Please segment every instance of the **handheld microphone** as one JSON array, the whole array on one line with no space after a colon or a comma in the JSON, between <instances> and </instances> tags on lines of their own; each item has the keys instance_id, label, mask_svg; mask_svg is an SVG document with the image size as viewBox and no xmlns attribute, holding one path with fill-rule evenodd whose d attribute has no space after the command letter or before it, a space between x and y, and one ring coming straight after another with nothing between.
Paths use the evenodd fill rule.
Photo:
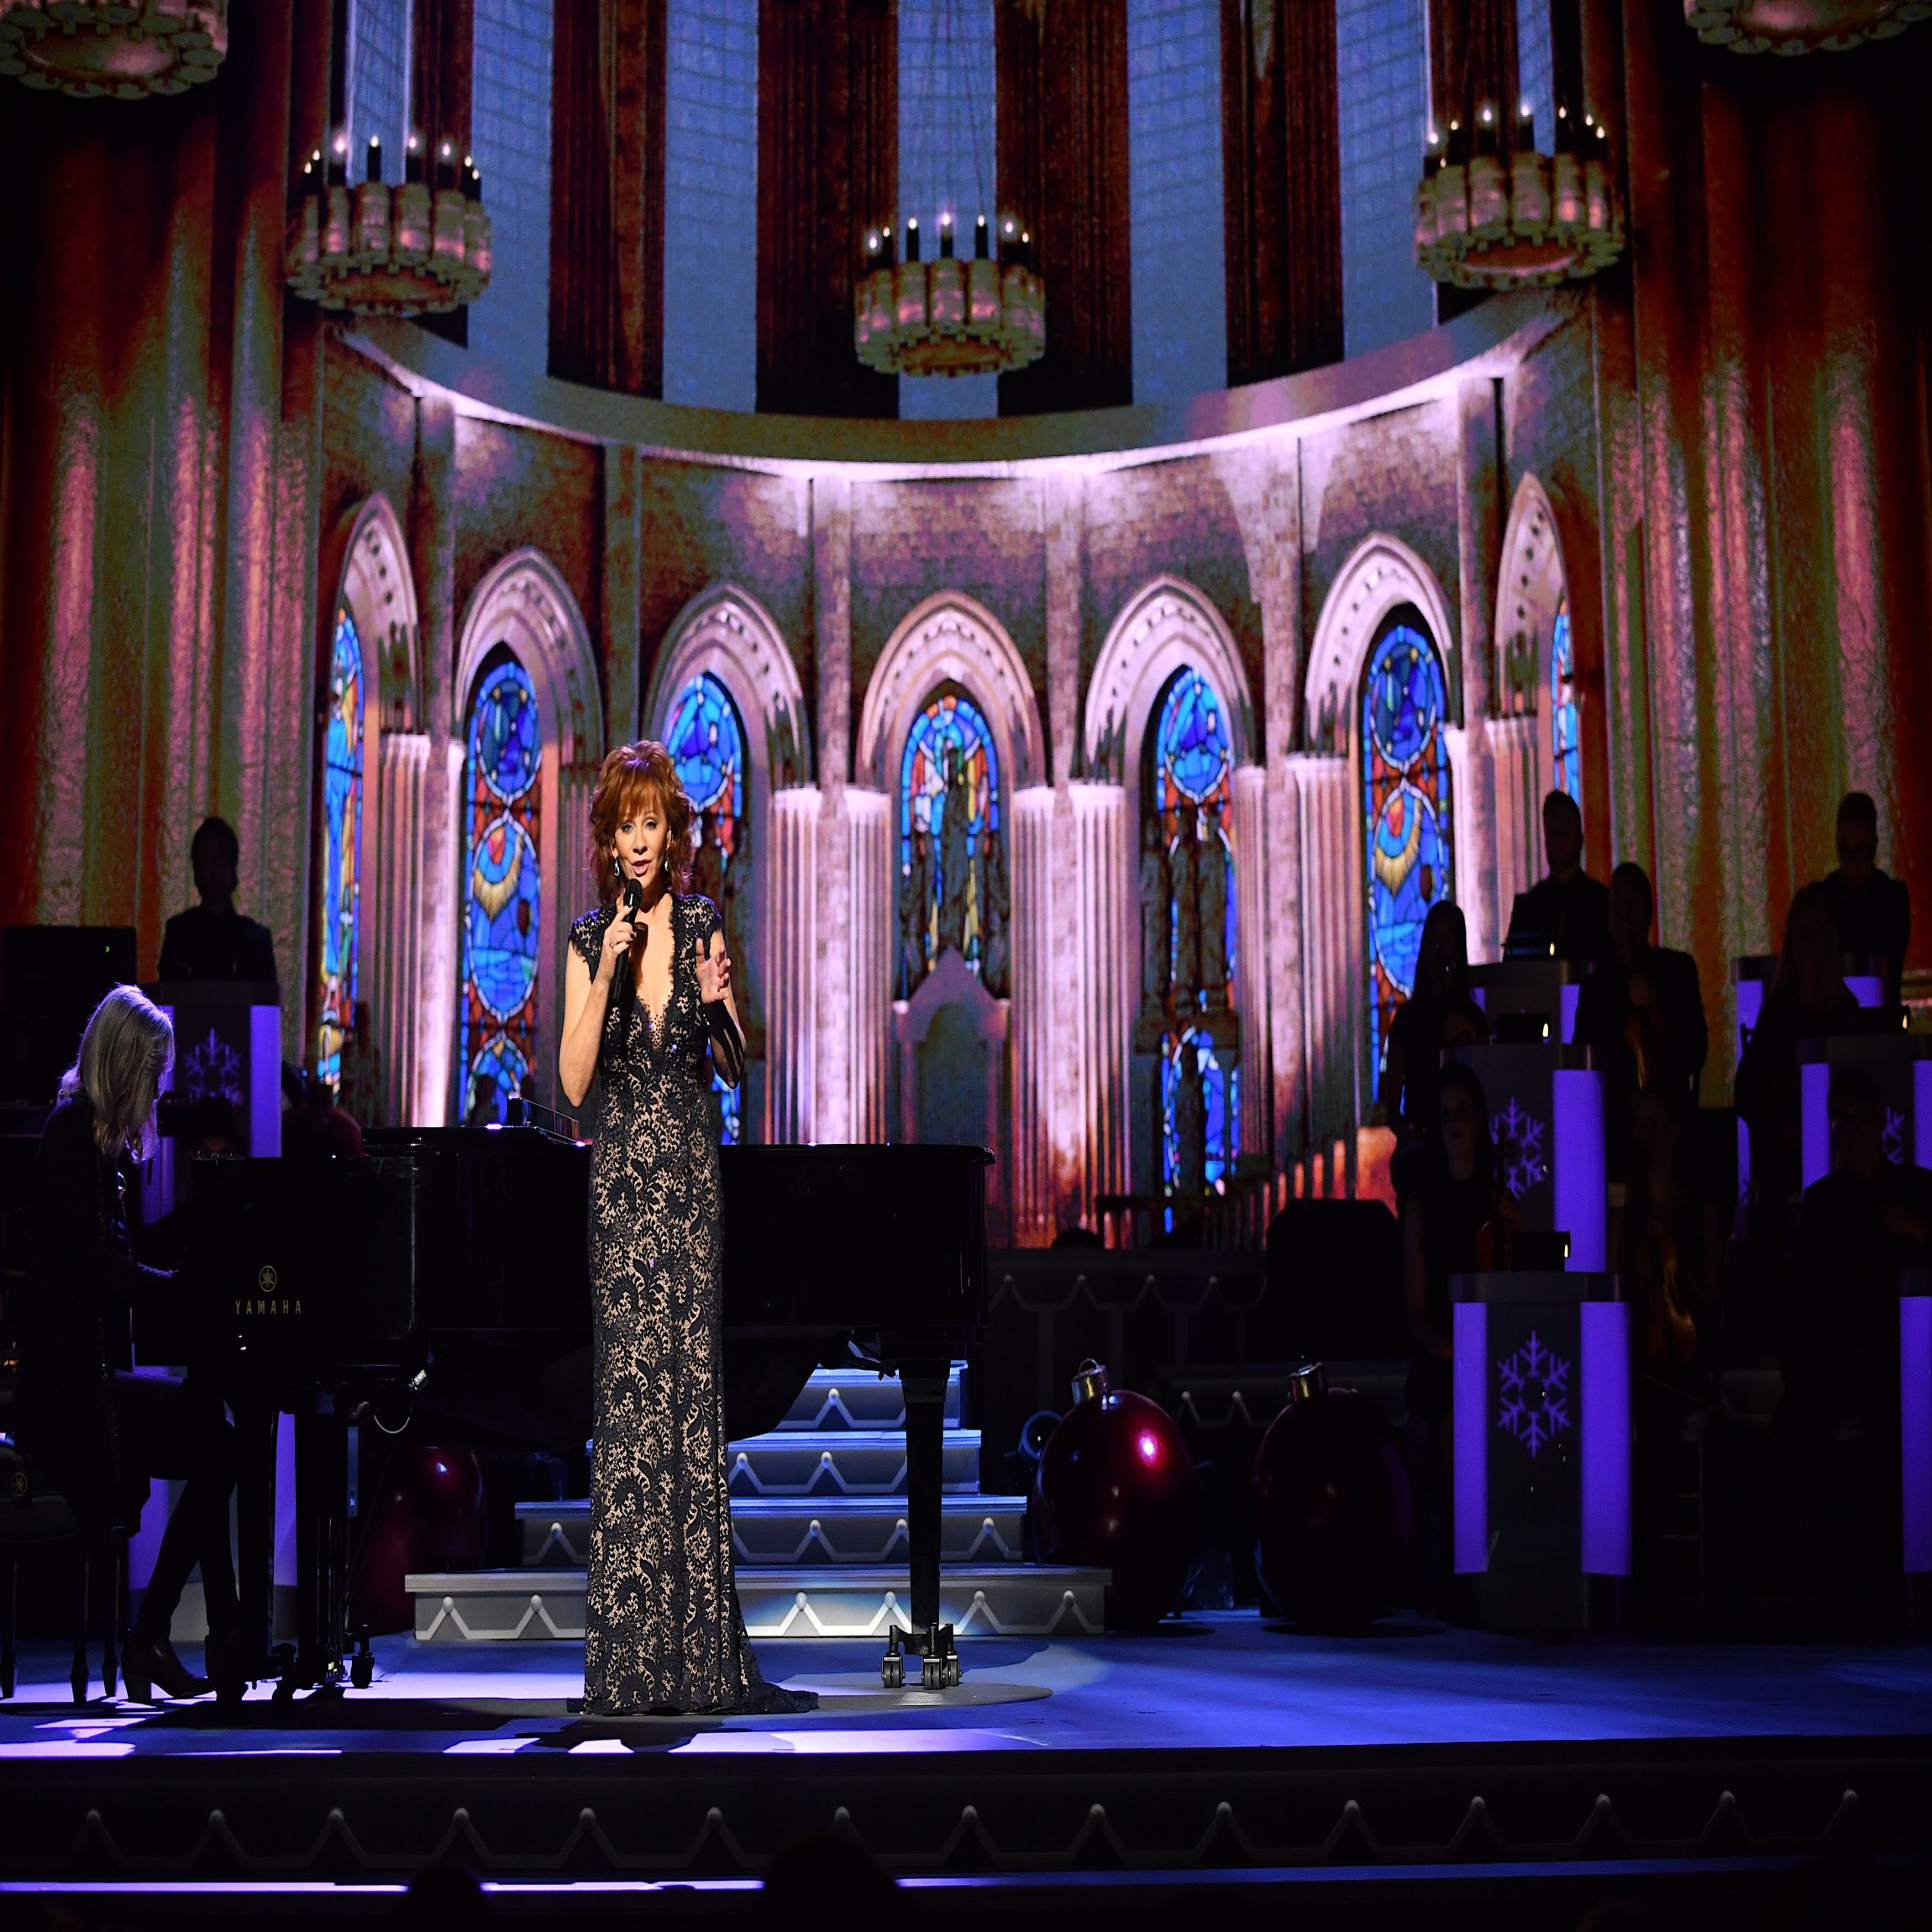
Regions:
<instances>
[{"instance_id":1,"label":"handheld microphone","mask_svg":"<svg viewBox=\"0 0 1932 1932\"><path fill-rule=\"evenodd\" d=\"M634 918L642 909L642 882L633 876L627 879L623 887L622 900L626 915Z\"/></svg>"}]
</instances>

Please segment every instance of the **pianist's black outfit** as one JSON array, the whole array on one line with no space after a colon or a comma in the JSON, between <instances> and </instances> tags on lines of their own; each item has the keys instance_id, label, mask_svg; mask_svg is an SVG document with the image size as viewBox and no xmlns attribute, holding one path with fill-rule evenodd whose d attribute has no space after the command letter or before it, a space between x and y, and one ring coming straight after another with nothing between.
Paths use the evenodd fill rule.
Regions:
<instances>
[{"instance_id":1,"label":"pianist's black outfit","mask_svg":"<svg viewBox=\"0 0 1932 1932\"><path fill-rule=\"evenodd\" d=\"M129 1254L117 1167L99 1151L92 1105L81 1095L60 1104L50 1117L34 1158L29 1194L29 1276L20 1299L16 1411L19 1446L32 1461L39 1485L66 1496L91 1535L137 1524L150 1476L186 1478L187 1489L169 1520L128 1653L129 1679L138 1687L178 1671L165 1641L175 1607L197 1561L202 1566L214 1651L226 1643L234 1624L234 1584L228 1549L228 1497L234 1482L232 1449L219 1393L192 1375L186 1380L131 1374L127 1316L171 1290L173 1275L140 1265ZM216 1656L216 1675L226 1679L228 1660Z\"/></svg>"},{"instance_id":2,"label":"pianist's black outfit","mask_svg":"<svg viewBox=\"0 0 1932 1932\"><path fill-rule=\"evenodd\" d=\"M599 1057L591 1194L590 1251L594 1329L594 1452L585 1656L586 1714L805 1709L816 1700L765 1684L743 1628L732 1566L722 1378L722 1299L719 1158L710 1103L709 1024L696 979L693 950L720 928L712 904L696 895L674 898L670 921L671 995L654 1028L628 969L619 970L606 1011ZM612 911L606 906L577 921L570 938L594 975Z\"/></svg>"}]
</instances>

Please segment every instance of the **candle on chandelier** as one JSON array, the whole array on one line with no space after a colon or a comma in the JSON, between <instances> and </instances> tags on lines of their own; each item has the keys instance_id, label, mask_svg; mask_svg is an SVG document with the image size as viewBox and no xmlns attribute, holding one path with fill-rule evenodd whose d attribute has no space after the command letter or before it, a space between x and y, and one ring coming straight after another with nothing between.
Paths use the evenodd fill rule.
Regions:
<instances>
[{"instance_id":1,"label":"candle on chandelier","mask_svg":"<svg viewBox=\"0 0 1932 1932\"><path fill-rule=\"evenodd\" d=\"M379 184L382 181L382 148L380 136L372 134L367 142L365 180L370 183Z\"/></svg>"}]
</instances>

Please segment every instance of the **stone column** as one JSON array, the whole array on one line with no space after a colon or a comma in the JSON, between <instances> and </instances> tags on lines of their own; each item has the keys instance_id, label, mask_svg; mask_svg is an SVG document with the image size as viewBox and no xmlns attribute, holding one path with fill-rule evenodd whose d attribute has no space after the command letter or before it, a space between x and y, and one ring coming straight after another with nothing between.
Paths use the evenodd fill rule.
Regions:
<instances>
[{"instance_id":1,"label":"stone column","mask_svg":"<svg viewBox=\"0 0 1932 1932\"><path fill-rule=\"evenodd\" d=\"M762 965L766 1029L766 1105L764 1139L769 1143L808 1142L814 1138L816 1072L814 1046L817 973L817 864L822 797L816 786L796 786L777 790L771 797L768 822L766 948Z\"/></svg>"},{"instance_id":2,"label":"stone column","mask_svg":"<svg viewBox=\"0 0 1932 1932\"><path fill-rule=\"evenodd\" d=\"M1297 754L1287 759L1299 806L1305 1037L1307 1053L1310 1143L1318 1148L1352 1132L1362 1108L1362 1019L1366 998L1362 972L1361 860L1355 848L1360 828L1360 810L1352 808L1352 764L1347 757Z\"/></svg>"},{"instance_id":3,"label":"stone column","mask_svg":"<svg viewBox=\"0 0 1932 1932\"><path fill-rule=\"evenodd\" d=\"M850 773L850 601L851 485L843 478L814 478L811 489L819 775L822 798L816 866L816 1055L812 1138L838 1142L853 1138L852 1005L853 993L851 833L845 806Z\"/></svg>"},{"instance_id":4,"label":"stone column","mask_svg":"<svg viewBox=\"0 0 1932 1932\"><path fill-rule=\"evenodd\" d=\"M1457 537L1462 726L1468 734L1455 818L1464 839L1454 858L1454 895L1465 911L1471 959L1488 958L1499 943L1494 790L1483 727L1492 711L1494 643L1491 612L1500 556L1498 385L1483 378L1462 383L1458 393Z\"/></svg>"},{"instance_id":5,"label":"stone column","mask_svg":"<svg viewBox=\"0 0 1932 1932\"><path fill-rule=\"evenodd\" d=\"M379 815L371 998L384 1063L384 1116L388 1125L417 1125L415 1076L422 1050L423 937L420 910L424 885L423 801L431 766L431 741L426 733L383 732L380 743Z\"/></svg>"},{"instance_id":6,"label":"stone column","mask_svg":"<svg viewBox=\"0 0 1932 1932\"><path fill-rule=\"evenodd\" d=\"M591 801L595 791L599 766L585 763L560 768L557 785L558 821L551 846L554 855L552 877L543 882L547 930L540 969L548 978L548 991L539 988L540 1022L534 1063L540 1089L538 1103L568 1110L566 1102L556 1079L557 1053L562 1032L569 927L580 911L596 903L596 890L587 865L587 831Z\"/></svg>"},{"instance_id":7,"label":"stone column","mask_svg":"<svg viewBox=\"0 0 1932 1932\"><path fill-rule=\"evenodd\" d=\"M1539 874L1541 764L1540 753L1543 721L1534 712L1487 721L1487 734L1494 787L1497 910L1496 949L1499 953L1515 895L1533 885Z\"/></svg>"},{"instance_id":8,"label":"stone column","mask_svg":"<svg viewBox=\"0 0 1932 1932\"><path fill-rule=\"evenodd\" d=\"M1245 1154L1270 1155L1273 1105L1269 1028L1266 1023L1271 934L1268 911L1267 774L1260 765L1243 765L1233 773L1233 848L1237 916L1235 1005L1242 1021L1240 1150Z\"/></svg>"},{"instance_id":9,"label":"stone column","mask_svg":"<svg viewBox=\"0 0 1932 1932\"><path fill-rule=\"evenodd\" d=\"M641 664L640 585L643 539L638 454L633 447L607 447L603 453L603 549L601 606L606 703L604 740L606 751L634 740L643 727L639 716Z\"/></svg>"},{"instance_id":10,"label":"stone column","mask_svg":"<svg viewBox=\"0 0 1932 1932\"><path fill-rule=\"evenodd\" d=\"M288 0L270 0L237 16L228 82L245 104L234 132L245 181L234 213L224 453L228 466L219 570L218 795L239 834L244 895L271 929L288 993L282 1015L283 1053L301 1059L305 1015L300 988L306 948L310 804L305 779L314 729L307 711L313 695L314 667L308 627L278 639L274 622L284 291L283 268L292 11Z\"/></svg>"},{"instance_id":11,"label":"stone column","mask_svg":"<svg viewBox=\"0 0 1932 1932\"><path fill-rule=\"evenodd\" d=\"M1135 847L1123 785L1076 782L1068 788L1078 843L1078 1011L1077 1053L1061 1052L1077 1063L1081 1075L1079 1111L1072 1123L1084 1129L1075 1200L1068 1204L1080 1221L1094 1226L1093 1197L1127 1189L1130 1144L1126 1093L1131 1026L1139 984L1139 953L1133 930L1137 908L1131 887Z\"/></svg>"},{"instance_id":12,"label":"stone column","mask_svg":"<svg viewBox=\"0 0 1932 1932\"><path fill-rule=\"evenodd\" d=\"M891 967L895 931L890 799L885 792L848 786L844 793L848 853L849 901L844 926L848 949L849 989L848 1027L850 1052L848 1080L851 1100L848 1138L871 1142L888 1138L888 1035L892 1001Z\"/></svg>"},{"instance_id":13,"label":"stone column","mask_svg":"<svg viewBox=\"0 0 1932 1932\"><path fill-rule=\"evenodd\" d=\"M1017 790L1011 795L1012 892L1012 1137L1015 1173L1011 1193L1016 1242L1020 1245L1044 1245L1056 1231L1052 1013L1053 950L1052 943L1053 790L1046 785Z\"/></svg>"},{"instance_id":14,"label":"stone column","mask_svg":"<svg viewBox=\"0 0 1932 1932\"><path fill-rule=\"evenodd\" d=\"M428 745L421 805L422 869L419 900L421 991L411 1113L415 1125L444 1125L451 1107L459 946L460 808L463 749L457 727L464 695L454 690L456 647L454 595L454 412L447 397L427 396L417 404L417 441L412 538L424 667L425 732Z\"/></svg>"}]
</instances>

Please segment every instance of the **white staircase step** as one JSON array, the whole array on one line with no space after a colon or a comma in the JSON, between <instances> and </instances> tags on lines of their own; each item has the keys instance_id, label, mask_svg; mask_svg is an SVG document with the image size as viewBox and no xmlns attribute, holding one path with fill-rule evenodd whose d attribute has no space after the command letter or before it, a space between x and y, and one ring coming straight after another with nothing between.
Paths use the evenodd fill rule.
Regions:
<instances>
[{"instance_id":1,"label":"white staircase step","mask_svg":"<svg viewBox=\"0 0 1932 1932\"><path fill-rule=\"evenodd\" d=\"M727 1449L728 1480L732 1497L904 1495L906 1487L905 1435L896 1431L850 1430L810 1431L782 1430L730 1443ZM942 1485L946 1491L970 1492L978 1488L980 1438L979 1431L947 1430L942 1439Z\"/></svg>"},{"instance_id":2,"label":"white staircase step","mask_svg":"<svg viewBox=\"0 0 1932 1932\"><path fill-rule=\"evenodd\" d=\"M816 1369L778 1427L785 1431L819 1430L903 1430L905 1424L903 1394L897 1375L884 1375L856 1365ZM965 1363L953 1363L946 1389L943 1417L946 1427L957 1427L961 1417L961 1376Z\"/></svg>"},{"instance_id":3,"label":"white staircase step","mask_svg":"<svg viewBox=\"0 0 1932 1932\"><path fill-rule=\"evenodd\" d=\"M739 1564L886 1563L908 1556L904 1496L852 1497L737 1497L731 1504L734 1556ZM956 1494L942 1498L942 1557L948 1562L1021 1561L1026 1499ZM584 1499L517 1504L526 1568L583 1568L589 1558L590 1504Z\"/></svg>"},{"instance_id":4,"label":"white staircase step","mask_svg":"<svg viewBox=\"0 0 1932 1932\"><path fill-rule=\"evenodd\" d=\"M417 1638L426 1642L582 1640L586 1578L581 1570L549 1570L410 1573L405 1583L415 1599ZM883 1641L889 1627L910 1624L909 1572L900 1566L819 1565L747 1567L738 1573L738 1592L748 1630L754 1638L866 1637ZM1042 1565L963 1563L942 1570L940 1616L961 1635L1078 1636L1102 1630L1106 1570Z\"/></svg>"}]
</instances>

